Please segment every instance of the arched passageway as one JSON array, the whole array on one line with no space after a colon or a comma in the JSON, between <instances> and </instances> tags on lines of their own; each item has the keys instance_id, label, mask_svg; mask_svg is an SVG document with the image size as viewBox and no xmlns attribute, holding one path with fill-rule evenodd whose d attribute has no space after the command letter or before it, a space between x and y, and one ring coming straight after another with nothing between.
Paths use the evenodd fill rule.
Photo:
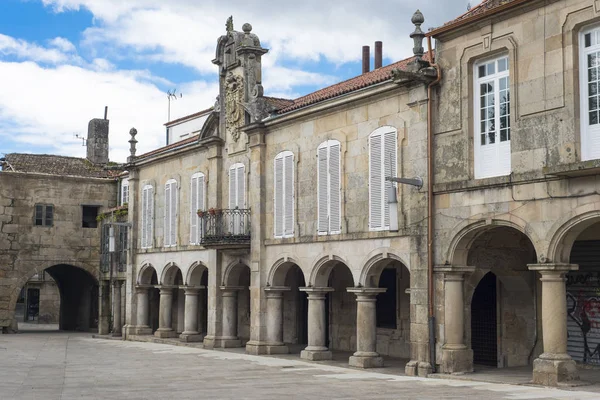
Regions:
<instances>
[{"instance_id":1,"label":"arched passageway","mask_svg":"<svg viewBox=\"0 0 600 400\"><path fill-rule=\"evenodd\" d=\"M600 221L584 229L577 237L572 246L570 256L570 262L579 265L579 270L568 272L566 281L567 299L567 346L568 354L576 361L584 364L600 366Z\"/></svg>"},{"instance_id":2,"label":"arched passageway","mask_svg":"<svg viewBox=\"0 0 600 400\"><path fill-rule=\"evenodd\" d=\"M15 310L15 314L18 322L58 323L58 329L63 330L91 331L98 328L98 282L87 271L71 265L59 264L48 268L32 276L22 288Z\"/></svg>"},{"instance_id":3,"label":"arched passageway","mask_svg":"<svg viewBox=\"0 0 600 400\"><path fill-rule=\"evenodd\" d=\"M238 347L245 346L250 337L251 317L250 282L251 277L250 273L250 269L246 264L239 263L230 267L226 272L224 278L224 284L221 288L223 305L223 327L222 325L223 338L221 342L221 347Z\"/></svg>"},{"instance_id":4,"label":"arched passageway","mask_svg":"<svg viewBox=\"0 0 600 400\"><path fill-rule=\"evenodd\" d=\"M183 319L183 330L180 336L181 340L187 342L198 342L203 340L207 333L208 311L208 296L207 292L208 278L208 270L203 264L197 263L191 267L188 276L186 286L179 286L185 297L184 308L182 317Z\"/></svg>"},{"instance_id":5,"label":"arched passageway","mask_svg":"<svg viewBox=\"0 0 600 400\"><path fill-rule=\"evenodd\" d=\"M538 260L532 242L523 233L511 227L501 226L485 230L479 234L468 249L467 264L475 267L475 271L466 278L465 287L465 302L470 309L465 315L465 330L467 337L467 344L473 351L474 364L501 367L523 366L531 364L536 355L541 352L541 341L538 334L540 323L537 310L540 303L538 296L539 284L535 272L528 270L528 264L533 264Z\"/></svg>"},{"instance_id":6,"label":"arched passageway","mask_svg":"<svg viewBox=\"0 0 600 400\"><path fill-rule=\"evenodd\" d=\"M159 328L160 291L158 288L158 277L156 271L152 265L145 265L141 270L138 279L138 283L136 287L137 304L136 325L136 334L141 335L154 333Z\"/></svg>"}]
</instances>

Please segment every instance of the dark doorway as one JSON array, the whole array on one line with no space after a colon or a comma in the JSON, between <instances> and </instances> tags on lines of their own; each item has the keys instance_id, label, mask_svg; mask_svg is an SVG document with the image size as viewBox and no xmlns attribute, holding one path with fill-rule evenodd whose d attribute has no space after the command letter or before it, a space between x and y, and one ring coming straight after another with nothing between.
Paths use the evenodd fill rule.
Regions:
<instances>
[{"instance_id":1,"label":"dark doorway","mask_svg":"<svg viewBox=\"0 0 600 400\"><path fill-rule=\"evenodd\" d=\"M471 345L474 355L474 364L497 367L498 363L497 354L497 310L496 275L489 271L481 280L476 288L472 299L471 310Z\"/></svg>"},{"instance_id":2,"label":"dark doorway","mask_svg":"<svg viewBox=\"0 0 600 400\"><path fill-rule=\"evenodd\" d=\"M27 290L27 302L26 311L25 322L37 320L39 315L40 295L40 290L36 288L31 288Z\"/></svg>"}]
</instances>

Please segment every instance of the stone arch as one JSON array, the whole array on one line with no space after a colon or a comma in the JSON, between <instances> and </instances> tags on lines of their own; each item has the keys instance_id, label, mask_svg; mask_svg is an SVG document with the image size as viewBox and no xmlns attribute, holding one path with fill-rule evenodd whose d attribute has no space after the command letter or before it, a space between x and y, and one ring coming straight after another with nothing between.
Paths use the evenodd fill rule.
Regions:
<instances>
[{"instance_id":1,"label":"stone arch","mask_svg":"<svg viewBox=\"0 0 600 400\"><path fill-rule=\"evenodd\" d=\"M410 270L407 263L399 256L391 252L391 248L386 248L382 249L378 249L373 251L368 255L366 260L362 264L364 265L360 273L358 282L358 286L369 287L377 287L379 278L383 269L390 263L394 261L397 261L404 265L409 272Z\"/></svg>"},{"instance_id":2,"label":"stone arch","mask_svg":"<svg viewBox=\"0 0 600 400\"><path fill-rule=\"evenodd\" d=\"M316 262L313 268L309 278L308 286L319 287L327 287L330 274L334 267L339 264L343 264L347 268L348 268L352 276L354 284L357 280L349 266L350 264L346 262L343 258L336 255L329 255L321 258Z\"/></svg>"},{"instance_id":3,"label":"stone arch","mask_svg":"<svg viewBox=\"0 0 600 400\"><path fill-rule=\"evenodd\" d=\"M447 250L445 259L445 263L454 266L466 266L469 250L473 242L483 233L494 228L503 226L515 229L525 235L531 242L539 258L542 253L539 252L540 241L535 232L529 228L527 222L515 216L511 216L510 220L498 219L482 219L476 222L466 221L459 225L455 230Z\"/></svg>"},{"instance_id":4,"label":"stone arch","mask_svg":"<svg viewBox=\"0 0 600 400\"><path fill-rule=\"evenodd\" d=\"M240 276L243 272L245 268L250 268L243 260L239 259L231 262L225 269L223 273L222 286L238 286L240 278Z\"/></svg>"},{"instance_id":5,"label":"stone arch","mask_svg":"<svg viewBox=\"0 0 600 400\"><path fill-rule=\"evenodd\" d=\"M175 284L175 280L178 272L181 272L181 270L177 264L173 262L171 262L167 264L163 270L160 281L161 286L162 285L173 285Z\"/></svg>"},{"instance_id":6,"label":"stone arch","mask_svg":"<svg viewBox=\"0 0 600 400\"><path fill-rule=\"evenodd\" d=\"M208 272L208 267L204 263L200 262L194 262L189 268L187 273L185 277L184 284L191 286L200 286L202 277L206 270Z\"/></svg>"},{"instance_id":7,"label":"stone arch","mask_svg":"<svg viewBox=\"0 0 600 400\"><path fill-rule=\"evenodd\" d=\"M287 275L289 271L293 266L298 266L304 276L305 280L306 278L304 271L296 259L289 257L285 256L276 261L271 268L268 275L267 282L267 286L285 286L285 280Z\"/></svg>"},{"instance_id":8,"label":"stone arch","mask_svg":"<svg viewBox=\"0 0 600 400\"><path fill-rule=\"evenodd\" d=\"M142 267L138 273L137 284L140 285L147 285L151 284L153 274L157 273L155 268L154 267L151 263L143 263Z\"/></svg>"},{"instance_id":9,"label":"stone arch","mask_svg":"<svg viewBox=\"0 0 600 400\"><path fill-rule=\"evenodd\" d=\"M600 202L579 207L563 218L556 222L551 231L547 255L550 262L565 263L569 263L571 251L574 243L579 235L587 228L596 223L600 222Z\"/></svg>"}]
</instances>

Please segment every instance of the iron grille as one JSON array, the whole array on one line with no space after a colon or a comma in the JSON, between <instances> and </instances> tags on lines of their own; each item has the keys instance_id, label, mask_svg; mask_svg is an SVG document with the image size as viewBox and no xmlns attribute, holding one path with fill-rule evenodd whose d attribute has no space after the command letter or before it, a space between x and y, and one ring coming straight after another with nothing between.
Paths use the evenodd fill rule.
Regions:
<instances>
[{"instance_id":1,"label":"iron grille","mask_svg":"<svg viewBox=\"0 0 600 400\"><path fill-rule=\"evenodd\" d=\"M250 209L222 209L218 210L212 209L208 211L199 213L201 228L201 244L206 245L234 244L245 245L250 243Z\"/></svg>"},{"instance_id":2,"label":"iron grille","mask_svg":"<svg viewBox=\"0 0 600 400\"><path fill-rule=\"evenodd\" d=\"M126 226L118 225L113 225L114 230L116 251L114 255L118 273L119 272L125 272L127 265L127 241L128 229ZM103 224L102 228L101 243L100 266L101 272L108 273L110 269L109 237L110 225L108 224Z\"/></svg>"}]
</instances>

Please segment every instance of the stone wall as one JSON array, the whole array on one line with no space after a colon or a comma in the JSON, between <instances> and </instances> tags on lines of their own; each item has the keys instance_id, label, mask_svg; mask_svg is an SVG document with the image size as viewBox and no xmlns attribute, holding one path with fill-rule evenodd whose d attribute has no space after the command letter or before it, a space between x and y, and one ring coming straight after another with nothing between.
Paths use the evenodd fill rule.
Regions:
<instances>
[{"instance_id":1,"label":"stone wall","mask_svg":"<svg viewBox=\"0 0 600 400\"><path fill-rule=\"evenodd\" d=\"M20 290L31 276L57 264L66 264L83 269L97 279L98 274L99 256L99 229L81 228L82 216L82 205L96 205L102 207L110 207L115 205L117 194L116 184L112 180L63 177L5 172L0 174L0 328L12 325L15 303ZM52 227L34 226L34 207L36 203L54 204L54 221Z\"/></svg>"}]
</instances>

